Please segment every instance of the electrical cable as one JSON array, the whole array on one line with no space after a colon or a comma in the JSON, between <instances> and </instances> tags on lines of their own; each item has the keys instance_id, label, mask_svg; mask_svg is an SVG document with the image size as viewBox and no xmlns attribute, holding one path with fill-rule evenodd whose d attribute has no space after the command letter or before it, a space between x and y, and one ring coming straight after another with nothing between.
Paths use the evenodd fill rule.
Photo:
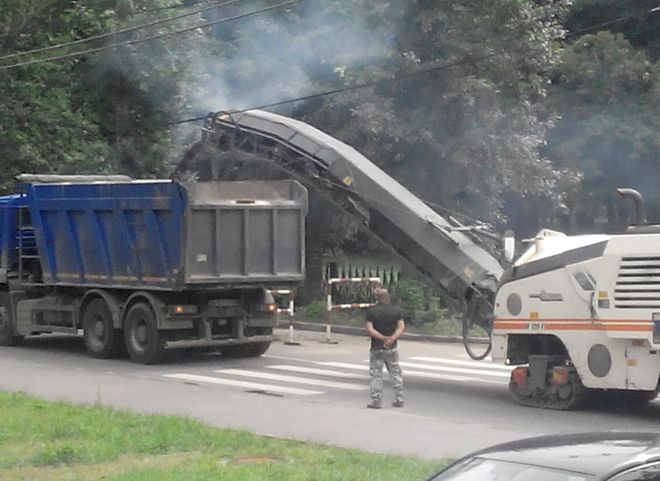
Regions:
<instances>
[{"instance_id":1,"label":"electrical cable","mask_svg":"<svg viewBox=\"0 0 660 481\"><path fill-rule=\"evenodd\" d=\"M196 10L169 18L161 19L148 23L135 26L103 34L93 36L73 41L26 51L18 52L0 57L0 61L7 60L13 58L44 52L93 41L115 36L122 34L136 31L171 22L199 14L236 3L242 0L230 0L223 3L216 3L216 5Z\"/></svg>"},{"instance_id":2,"label":"electrical cable","mask_svg":"<svg viewBox=\"0 0 660 481\"><path fill-rule=\"evenodd\" d=\"M440 66L426 69L421 69L411 73L398 76L392 78L358 84L353 86L345 87L280 101L228 112L230 114L242 113L250 110L265 109L293 103L360 89L372 87L391 82L397 82L404 79L432 72L444 70L472 62L480 62L496 56L502 55L506 52L495 52L481 57L463 59ZM199 117L191 118L175 121L167 124L170 126L205 120L207 115ZM660 5L652 9L647 13L652 14L660 11ZM566 37L579 34L579 31L567 34ZM588 28L591 29L601 27L605 24L600 24ZM616 19L606 23L608 24L615 22L621 19Z\"/></svg>"},{"instance_id":3,"label":"electrical cable","mask_svg":"<svg viewBox=\"0 0 660 481\"><path fill-rule=\"evenodd\" d=\"M462 59L438 66L417 70L413 72L375 81L366 82L355 85L307 95L303 96L241 109L229 111L228 114L234 114L246 112L252 110L258 110L270 108L306 100L314 99L360 89L374 87L384 84L397 82L417 76L440 71L475 62L480 62L501 54L499 53L492 53L484 56ZM169 126L198 121L205 120L207 115L204 116L175 121L168 124Z\"/></svg>"},{"instance_id":4,"label":"electrical cable","mask_svg":"<svg viewBox=\"0 0 660 481\"><path fill-rule=\"evenodd\" d=\"M0 71L67 59L100 52L159 39L193 31L232 21L241 19L269 11L299 3L304 0L290 0L288 1L253 11L213 21L200 24L186 28L152 36L109 45L101 47L68 54L31 61L0 66Z\"/></svg>"},{"instance_id":5,"label":"electrical cable","mask_svg":"<svg viewBox=\"0 0 660 481\"><path fill-rule=\"evenodd\" d=\"M629 16L624 16L608 21L595 25L590 26L573 32L569 32L564 38L569 38L587 32L594 30L600 29L604 27L624 21L634 19L638 17L634 15L627 15ZM643 12L647 15L651 15L655 13L660 12L660 6L653 8L647 12Z\"/></svg>"},{"instance_id":6,"label":"electrical cable","mask_svg":"<svg viewBox=\"0 0 660 481\"><path fill-rule=\"evenodd\" d=\"M157 8L150 9L141 11L140 13L150 13L162 11L167 10L179 9L184 8L189 8L198 5L206 4L211 3L212 0L201 0L196 2L192 2L185 4L174 5Z\"/></svg>"}]
</instances>

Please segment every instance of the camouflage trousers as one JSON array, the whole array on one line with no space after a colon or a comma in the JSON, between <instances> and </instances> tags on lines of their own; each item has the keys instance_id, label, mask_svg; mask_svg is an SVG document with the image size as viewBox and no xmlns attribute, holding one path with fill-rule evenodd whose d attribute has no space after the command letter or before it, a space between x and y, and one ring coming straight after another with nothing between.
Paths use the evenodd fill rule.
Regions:
<instances>
[{"instance_id":1,"label":"camouflage trousers","mask_svg":"<svg viewBox=\"0 0 660 481\"><path fill-rule=\"evenodd\" d=\"M386 366L393 384L395 402L403 402L403 381L402 372L399 363L398 349L384 349L382 350L370 350L370 393L372 401L380 404L383 390L383 365Z\"/></svg>"}]
</instances>

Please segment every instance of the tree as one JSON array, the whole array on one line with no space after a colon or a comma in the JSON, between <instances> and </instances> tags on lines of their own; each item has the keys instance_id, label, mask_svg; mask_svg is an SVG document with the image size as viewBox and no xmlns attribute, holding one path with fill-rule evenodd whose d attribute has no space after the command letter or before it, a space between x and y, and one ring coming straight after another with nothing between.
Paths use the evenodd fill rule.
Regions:
<instances>
[{"instance_id":1,"label":"tree","mask_svg":"<svg viewBox=\"0 0 660 481\"><path fill-rule=\"evenodd\" d=\"M200 32L174 41L167 39L147 42L77 58L0 71L0 95L4 99L0 109L0 154L8 166L0 174L0 189L7 190L13 184L12 177L22 171L71 173L98 172L121 172L139 176L163 175L171 144L168 123L176 118L185 99L179 87L187 78L187 65L198 44L194 37L203 37ZM1 22L5 27L0 36L0 56L84 38L143 23L154 18L147 12L165 6L165 0L147 0L142 2L105 0L81 2L71 0L29 1L5 0L6 8L0 9ZM124 41L129 34L138 39L156 33L153 29L109 37L105 40L25 57L6 59L2 64L10 64L27 59L44 58ZM189 25L199 20L193 17L176 26Z\"/></svg>"},{"instance_id":2,"label":"tree","mask_svg":"<svg viewBox=\"0 0 660 481\"><path fill-rule=\"evenodd\" d=\"M560 165L578 169L581 174L581 185L572 192L569 199L574 228L581 230L595 229L593 222L607 222L606 229L620 229L627 220L621 218L615 194L616 187L624 186L637 188L647 195L651 214L660 214L660 200L654 195L660 178L658 163L660 159L660 73L657 65L652 63L644 51L636 49L620 34L605 31L592 35L585 35L564 49L550 100L551 107L558 119L554 128L549 134L548 155Z\"/></svg>"}]
</instances>

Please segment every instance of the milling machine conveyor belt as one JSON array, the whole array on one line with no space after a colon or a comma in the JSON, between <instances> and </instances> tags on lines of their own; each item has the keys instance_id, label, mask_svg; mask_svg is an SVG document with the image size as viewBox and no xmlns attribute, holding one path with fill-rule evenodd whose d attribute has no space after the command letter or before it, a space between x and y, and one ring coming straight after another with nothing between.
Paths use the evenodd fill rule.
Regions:
<instances>
[{"instance_id":1,"label":"milling machine conveyor belt","mask_svg":"<svg viewBox=\"0 0 660 481\"><path fill-rule=\"evenodd\" d=\"M492 298L503 270L497 260L486 250L465 234L452 229L452 224L356 150L335 138L301 121L264 111L253 110L232 115L220 113L208 117L204 130L206 142L212 139L228 150L237 149L277 158L288 166L296 166L296 172L311 181L318 180L321 187L328 186L344 196L365 217L371 231L392 247L416 268L454 296L464 296L473 286ZM305 163L314 167L300 168Z\"/></svg>"}]
</instances>

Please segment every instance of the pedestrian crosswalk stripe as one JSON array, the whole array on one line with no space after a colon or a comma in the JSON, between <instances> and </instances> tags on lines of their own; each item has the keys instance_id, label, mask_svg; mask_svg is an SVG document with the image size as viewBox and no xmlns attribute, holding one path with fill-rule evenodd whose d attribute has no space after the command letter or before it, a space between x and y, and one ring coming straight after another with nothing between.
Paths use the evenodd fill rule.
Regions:
<instances>
[{"instance_id":1,"label":"pedestrian crosswalk stripe","mask_svg":"<svg viewBox=\"0 0 660 481\"><path fill-rule=\"evenodd\" d=\"M366 389L366 386L330 381L319 379L303 378L299 377L274 374L258 371L253 371L237 369L223 369L221 370L215 370L216 373L227 375L242 376L275 381L288 382L296 384L303 384L326 387L336 388L348 390L362 390Z\"/></svg>"},{"instance_id":2,"label":"pedestrian crosswalk stripe","mask_svg":"<svg viewBox=\"0 0 660 481\"><path fill-rule=\"evenodd\" d=\"M448 374L444 374L405 369L403 372L404 378L408 376L413 377L417 377L430 379L445 380L464 382L476 382L492 384L503 384L507 381L498 381L483 379L476 377L464 376ZM368 366L366 365L338 362L316 362L318 364L330 367L334 367L348 369L366 371L368 372ZM471 373L475 375L482 374L477 372L473 371ZM399 364L403 366L403 362Z\"/></svg>"},{"instance_id":3,"label":"pedestrian crosswalk stripe","mask_svg":"<svg viewBox=\"0 0 660 481\"><path fill-rule=\"evenodd\" d=\"M499 365L484 361L466 361L442 358L421 356L409 358L415 361L419 361L437 363L470 367L477 369L497 370L510 372L513 368L511 366Z\"/></svg>"},{"instance_id":4,"label":"pedestrian crosswalk stripe","mask_svg":"<svg viewBox=\"0 0 660 481\"><path fill-rule=\"evenodd\" d=\"M355 370L368 371L369 368L368 365L339 362L325 361L317 361L316 364L324 366L342 368Z\"/></svg>"},{"instance_id":5,"label":"pedestrian crosswalk stripe","mask_svg":"<svg viewBox=\"0 0 660 481\"><path fill-rule=\"evenodd\" d=\"M165 377L194 382L223 385L246 388L246 389L264 391L276 393L300 395L315 395L324 394L324 392L297 388L293 388L273 385L221 378L181 373L175 374L166 374Z\"/></svg>"},{"instance_id":6,"label":"pedestrian crosswalk stripe","mask_svg":"<svg viewBox=\"0 0 660 481\"><path fill-rule=\"evenodd\" d=\"M509 379L511 373L499 372L493 372L481 371L473 369L468 369L453 367L445 367L433 365L407 362L400 362L400 366L421 369L425 369L433 371L438 371L454 373L473 374L477 374L481 376L497 377Z\"/></svg>"},{"instance_id":7,"label":"pedestrian crosswalk stripe","mask_svg":"<svg viewBox=\"0 0 660 481\"><path fill-rule=\"evenodd\" d=\"M296 372L304 374L308 374L341 378L362 380L369 379L369 375L364 375L333 370L313 368L291 365L268 365L266 368L285 371Z\"/></svg>"}]
</instances>

